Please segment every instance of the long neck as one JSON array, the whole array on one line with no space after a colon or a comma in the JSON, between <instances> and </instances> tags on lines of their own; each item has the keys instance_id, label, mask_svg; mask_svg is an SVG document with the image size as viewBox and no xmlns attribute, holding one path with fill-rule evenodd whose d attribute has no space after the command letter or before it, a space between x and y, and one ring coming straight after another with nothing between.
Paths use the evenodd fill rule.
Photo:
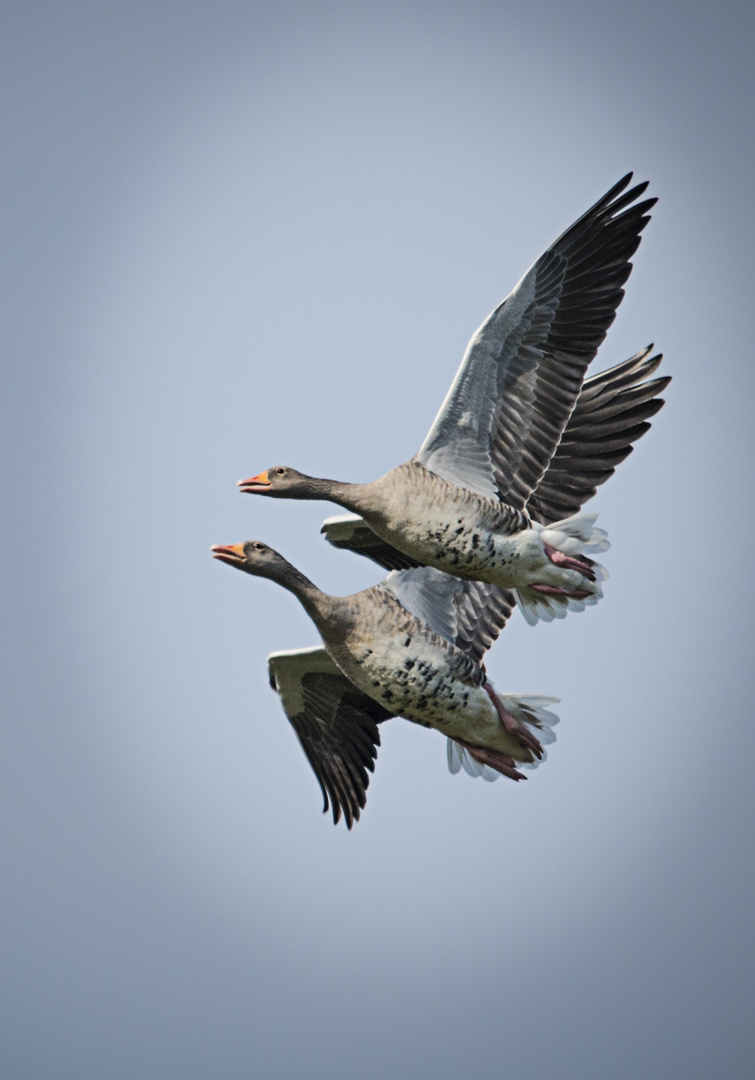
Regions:
<instances>
[{"instance_id":1,"label":"long neck","mask_svg":"<svg viewBox=\"0 0 755 1080\"><path fill-rule=\"evenodd\" d=\"M296 497L306 499L331 501L349 510L359 513L364 507L367 490L371 485L354 484L319 478L307 478L306 487L298 491Z\"/></svg>"},{"instance_id":2,"label":"long neck","mask_svg":"<svg viewBox=\"0 0 755 1080\"><path fill-rule=\"evenodd\" d=\"M324 618L329 614L334 598L323 592L292 564L286 562L277 568L275 573L270 575L272 579L295 595L319 629Z\"/></svg>"}]
</instances>

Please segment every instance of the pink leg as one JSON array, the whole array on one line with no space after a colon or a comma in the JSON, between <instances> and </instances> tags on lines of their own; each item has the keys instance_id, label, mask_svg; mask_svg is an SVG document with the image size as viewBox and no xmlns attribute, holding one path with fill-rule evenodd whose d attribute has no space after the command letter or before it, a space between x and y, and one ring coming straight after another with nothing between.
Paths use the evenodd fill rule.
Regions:
<instances>
[{"instance_id":1,"label":"pink leg","mask_svg":"<svg viewBox=\"0 0 755 1080\"><path fill-rule=\"evenodd\" d=\"M542 746L538 739L533 735L521 724L515 718L505 707L495 692L491 684L487 681L483 687L493 703L506 730L517 738L525 747L533 752L538 758L542 758Z\"/></svg>"},{"instance_id":2,"label":"pink leg","mask_svg":"<svg viewBox=\"0 0 755 1080\"><path fill-rule=\"evenodd\" d=\"M474 746L457 737L454 741L469 751L472 756L481 763L489 766L504 775L514 780L528 779L525 775L517 771L515 767L515 760L510 756L494 750Z\"/></svg>"},{"instance_id":3,"label":"pink leg","mask_svg":"<svg viewBox=\"0 0 755 1080\"><path fill-rule=\"evenodd\" d=\"M536 583L528 587L545 594L559 596L568 596L572 598L580 599L585 598L591 595L588 591L577 589L569 592L558 587Z\"/></svg>"},{"instance_id":4,"label":"pink leg","mask_svg":"<svg viewBox=\"0 0 755 1080\"><path fill-rule=\"evenodd\" d=\"M591 581L596 581L596 576L591 566L588 561L584 561L571 557L543 542L543 546L546 554L553 563L566 569L572 569L576 570Z\"/></svg>"}]
</instances>

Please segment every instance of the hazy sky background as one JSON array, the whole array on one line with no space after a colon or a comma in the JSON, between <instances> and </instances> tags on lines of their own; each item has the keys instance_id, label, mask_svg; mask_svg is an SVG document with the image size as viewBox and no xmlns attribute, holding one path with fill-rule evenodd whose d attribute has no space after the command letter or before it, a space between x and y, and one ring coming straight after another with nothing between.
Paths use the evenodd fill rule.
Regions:
<instances>
[{"instance_id":1,"label":"hazy sky background","mask_svg":"<svg viewBox=\"0 0 755 1080\"><path fill-rule=\"evenodd\" d=\"M752 1076L753 899L752 480L753 9L737 3L250 3L23 3L0 11L2 133L5 608L2 750L0 1072L17 1080L292 1077L565 1080ZM380 580L379 569L327 546L317 532L331 506L254 500L236 493L235 480L279 463L338 479L371 480L413 453L424 437L473 331L550 242L629 168L660 198L596 371L655 341L674 380L652 431L592 504L613 542L604 602L582 615L531 630L517 614L488 658L498 688L560 695L558 743L526 785L449 776L442 737L397 720L387 725L365 815L351 833L321 816L318 786L266 679L267 652L317 643L316 632L292 596L212 562L209 545L260 537L280 549L326 590L347 593Z\"/></svg>"}]
</instances>

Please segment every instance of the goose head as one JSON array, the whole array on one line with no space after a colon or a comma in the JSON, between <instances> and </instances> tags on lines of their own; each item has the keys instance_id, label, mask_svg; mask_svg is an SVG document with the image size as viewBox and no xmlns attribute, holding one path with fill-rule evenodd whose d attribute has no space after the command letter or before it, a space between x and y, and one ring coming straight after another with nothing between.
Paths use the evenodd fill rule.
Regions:
<instances>
[{"instance_id":1,"label":"goose head","mask_svg":"<svg viewBox=\"0 0 755 1080\"><path fill-rule=\"evenodd\" d=\"M301 473L290 467L280 466L267 470L249 478L238 482L238 486L243 493L259 494L283 498L305 498L309 495L314 495L316 482L314 478Z\"/></svg>"},{"instance_id":2,"label":"goose head","mask_svg":"<svg viewBox=\"0 0 755 1080\"><path fill-rule=\"evenodd\" d=\"M249 541L233 545L213 545L211 549L213 557L219 560L253 575L277 579L286 573L291 566L278 552L259 541Z\"/></svg>"}]
</instances>

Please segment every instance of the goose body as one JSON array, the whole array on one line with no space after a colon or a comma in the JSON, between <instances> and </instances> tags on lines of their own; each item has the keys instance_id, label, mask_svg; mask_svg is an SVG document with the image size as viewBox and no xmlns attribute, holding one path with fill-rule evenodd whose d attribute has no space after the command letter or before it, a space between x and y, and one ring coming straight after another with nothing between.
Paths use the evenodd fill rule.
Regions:
<instances>
[{"instance_id":1,"label":"goose body","mask_svg":"<svg viewBox=\"0 0 755 1080\"><path fill-rule=\"evenodd\" d=\"M391 714L442 732L459 747L450 763L463 764L468 756L476 763L480 775L502 774L516 780L524 778L517 766L534 766L545 756L539 732L557 719L540 706L555 699L521 699L515 695L498 695L490 684L483 665L456 644L452 636L458 632L457 605L465 584L430 568L390 573L385 582L347 597L326 595L274 550L252 540L244 544L213 547L213 556L246 572L272 579L296 595L316 625L329 657L349 685L384 713L371 712L371 724ZM321 659L313 672L323 674Z\"/></svg>"},{"instance_id":2,"label":"goose body","mask_svg":"<svg viewBox=\"0 0 755 1080\"><path fill-rule=\"evenodd\" d=\"M416 520L394 504L391 522L375 513L339 515L326 519L321 530L332 545L367 556L388 570L422 566L422 553L442 561L442 569L457 576L511 587L510 597L530 623L553 618L595 602L598 595L566 599L520 583L524 574L552 583L552 559L545 560L545 545L593 554L605 549L604 533L594 528L595 515L580 515L581 508L633 450L633 444L650 429L650 419L665 405L661 395L671 377L653 378L663 355L650 356L652 345L626 361L586 380L557 450L544 475L527 502L526 513L514 511L499 502L452 485L449 497L455 499L456 517L438 526L450 538L436 545L426 525L439 512L434 501L421 507ZM597 593L606 571L593 562ZM405 530L401 549L391 544L391 537ZM561 527L582 533L576 545ZM443 482L436 478L424 485L425 493ZM466 561L471 547L475 566L471 575ZM512 522L526 523L519 531L511 531ZM469 517L476 517L477 528L469 529ZM508 563L510 559L516 567L516 583ZM583 539L589 534L595 543L588 546ZM496 615L491 611L490 632ZM502 609L504 623L509 610ZM583 579L577 587L588 588ZM400 466L394 474L408 467Z\"/></svg>"},{"instance_id":3,"label":"goose body","mask_svg":"<svg viewBox=\"0 0 755 1080\"><path fill-rule=\"evenodd\" d=\"M555 535L566 528L574 534L572 547L575 554L605 550L608 544L604 533L594 528L595 515L569 519L544 530L524 512L452 483L426 469L419 461L412 461L399 466L369 486L365 497L350 501L373 532L417 562L463 578L490 583L502 588L524 587L538 584L597 600L605 571L594 564L580 563L565 566L554 561L547 551L549 538L563 545L566 538Z\"/></svg>"},{"instance_id":4,"label":"goose body","mask_svg":"<svg viewBox=\"0 0 755 1080\"><path fill-rule=\"evenodd\" d=\"M486 682L484 669L406 610L387 587L380 585L344 599L339 612L350 629L344 634L340 626L335 632L326 622L318 626L327 650L340 669L353 684L396 714L423 726L436 728L452 738L460 738L472 744L501 751L529 763L534 760L532 753L502 727L499 716L484 686Z\"/></svg>"},{"instance_id":5,"label":"goose body","mask_svg":"<svg viewBox=\"0 0 755 1080\"><path fill-rule=\"evenodd\" d=\"M455 380L418 454L371 484L350 484L310 477L287 467L276 467L240 482L241 491L275 497L330 500L360 516L376 535L412 561L461 577L515 590L530 623L597 602L606 573L588 557L609 547L604 531L594 528L595 516L552 518L545 529L528 507L555 459L586 385L585 374L614 318L653 199L638 201L648 184L640 184L627 191L631 173L610 190L539 258L504 302L490 316L471 339Z\"/></svg>"}]
</instances>

